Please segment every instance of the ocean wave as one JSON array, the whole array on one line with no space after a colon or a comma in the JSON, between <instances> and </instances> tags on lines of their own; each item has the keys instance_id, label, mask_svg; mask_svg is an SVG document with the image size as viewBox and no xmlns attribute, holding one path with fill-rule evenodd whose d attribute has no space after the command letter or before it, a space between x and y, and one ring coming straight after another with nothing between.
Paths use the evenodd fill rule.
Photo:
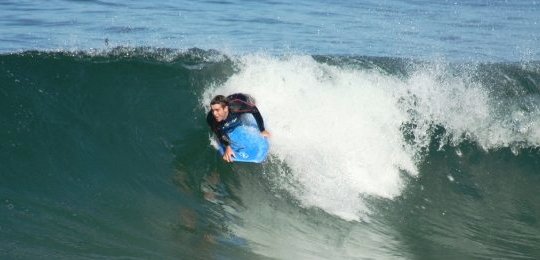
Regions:
<instances>
[{"instance_id":1,"label":"ocean wave","mask_svg":"<svg viewBox=\"0 0 540 260\"><path fill-rule=\"evenodd\" d=\"M80 252L100 252L103 257L116 256L116 252L146 258L182 258L228 256L235 258L352 258L359 255L375 258L395 258L434 257L428 253L434 246L455 257L533 257L537 203L533 194L538 184L540 63L519 63L461 64L382 57L247 54L235 55L200 49L184 50L122 47L107 50L27 52L0 55L0 184L4 210L0 211L1 255L32 258L44 254L65 258L81 257ZM262 165L224 164L210 145L204 114L212 94L227 94L244 91L254 96L272 134L270 159ZM464 244L483 245L471 248Z\"/></svg>"}]
</instances>

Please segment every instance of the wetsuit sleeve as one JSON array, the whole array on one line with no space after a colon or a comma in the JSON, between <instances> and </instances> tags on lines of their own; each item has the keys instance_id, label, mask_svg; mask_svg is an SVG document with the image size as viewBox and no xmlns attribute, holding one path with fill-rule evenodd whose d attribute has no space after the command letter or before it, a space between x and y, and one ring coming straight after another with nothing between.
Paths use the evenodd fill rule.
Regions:
<instances>
[{"instance_id":1,"label":"wetsuit sleeve","mask_svg":"<svg viewBox=\"0 0 540 260\"><path fill-rule=\"evenodd\" d=\"M208 126L210 127L213 132L215 132L216 127L216 123L214 118L212 114L212 111L209 111L206 118Z\"/></svg>"},{"instance_id":2,"label":"wetsuit sleeve","mask_svg":"<svg viewBox=\"0 0 540 260\"><path fill-rule=\"evenodd\" d=\"M226 134L221 131L219 127L218 122L216 122L212 114L212 111L209 111L208 115L207 113L207 122L212 131L217 137L220 143L224 145L224 146L228 146L230 143L228 138Z\"/></svg>"},{"instance_id":3,"label":"wetsuit sleeve","mask_svg":"<svg viewBox=\"0 0 540 260\"><path fill-rule=\"evenodd\" d=\"M258 127L261 132L264 131L265 131L264 121L261 114L256 107L252 107L254 108L252 112L251 112L255 119L257 123Z\"/></svg>"}]
</instances>

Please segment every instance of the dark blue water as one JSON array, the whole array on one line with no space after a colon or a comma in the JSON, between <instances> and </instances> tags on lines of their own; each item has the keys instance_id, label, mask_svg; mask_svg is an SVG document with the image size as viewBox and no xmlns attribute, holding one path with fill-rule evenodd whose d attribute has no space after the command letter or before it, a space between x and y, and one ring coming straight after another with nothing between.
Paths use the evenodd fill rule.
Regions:
<instances>
[{"instance_id":1,"label":"dark blue water","mask_svg":"<svg viewBox=\"0 0 540 260\"><path fill-rule=\"evenodd\" d=\"M334 1L158 1L0 1L0 259L533 259L540 258L540 201L536 195L540 184L540 114L539 9L536 1ZM224 164L213 147L204 115L212 95L245 92L253 95L272 135L270 157L262 164Z\"/></svg>"}]
</instances>

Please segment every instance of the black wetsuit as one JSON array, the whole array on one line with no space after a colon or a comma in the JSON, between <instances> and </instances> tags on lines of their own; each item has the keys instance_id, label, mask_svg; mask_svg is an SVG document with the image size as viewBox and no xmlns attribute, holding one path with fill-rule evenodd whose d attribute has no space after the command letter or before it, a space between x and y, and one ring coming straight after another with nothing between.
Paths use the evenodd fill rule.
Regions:
<instances>
[{"instance_id":1,"label":"black wetsuit","mask_svg":"<svg viewBox=\"0 0 540 260\"><path fill-rule=\"evenodd\" d=\"M261 132L265 130L263 118L255 105L253 98L244 94L238 93L227 96L227 100L229 104L229 113L227 118L221 122L217 122L214 117L211 110L207 115L207 122L212 130L216 135L221 143L226 146L230 144L227 132L241 124L240 116L245 113L251 113L254 117L257 123L258 127Z\"/></svg>"}]
</instances>

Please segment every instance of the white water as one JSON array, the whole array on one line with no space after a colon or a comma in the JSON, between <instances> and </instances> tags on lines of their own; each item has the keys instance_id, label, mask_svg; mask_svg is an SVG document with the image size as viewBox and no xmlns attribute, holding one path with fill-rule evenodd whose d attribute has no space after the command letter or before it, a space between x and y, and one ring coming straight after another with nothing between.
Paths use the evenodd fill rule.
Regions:
<instances>
[{"instance_id":1,"label":"white water","mask_svg":"<svg viewBox=\"0 0 540 260\"><path fill-rule=\"evenodd\" d=\"M431 67L418 69L406 82L405 91L400 95L409 101L403 108L415 111L412 117L417 125L415 133L416 138L415 143L416 149L427 146L431 133L429 128L434 125L441 125L446 129L447 133L443 138L441 146L447 143L457 145L465 139L472 140L486 151L506 147L514 149L526 147L540 147L540 108L537 103L523 100L517 97L497 97L498 93L493 93L489 86L484 86L473 80L466 72L453 76L447 70L446 66L436 64ZM415 100L417 104L410 104L411 100Z\"/></svg>"},{"instance_id":2,"label":"white water","mask_svg":"<svg viewBox=\"0 0 540 260\"><path fill-rule=\"evenodd\" d=\"M241 56L239 63L240 71L229 79L225 84L209 88L204 95L203 103L207 104L210 98L216 94L249 93L257 99L257 106L263 115L267 129L273 134L271 141L271 155L291 168L291 174L286 174L284 169L278 176L280 188L285 189L306 207L316 207L346 220L362 220L369 211L363 201L362 196L375 196L392 199L400 194L404 186L402 173L417 175L417 163L429 142L433 125L443 125L448 132L443 141L454 145L466 138L473 139L486 149L497 148L538 135L538 130L530 129L528 134L516 137L514 131L505 127L504 120L496 116L488 91L468 78L448 75L444 66L420 69L407 79L400 79L377 70L364 70L340 68L319 63L309 56L294 56L279 58L262 55ZM408 121L416 124L414 141L411 145L405 142L401 128ZM532 117L526 122L534 122Z\"/></svg>"}]
</instances>

